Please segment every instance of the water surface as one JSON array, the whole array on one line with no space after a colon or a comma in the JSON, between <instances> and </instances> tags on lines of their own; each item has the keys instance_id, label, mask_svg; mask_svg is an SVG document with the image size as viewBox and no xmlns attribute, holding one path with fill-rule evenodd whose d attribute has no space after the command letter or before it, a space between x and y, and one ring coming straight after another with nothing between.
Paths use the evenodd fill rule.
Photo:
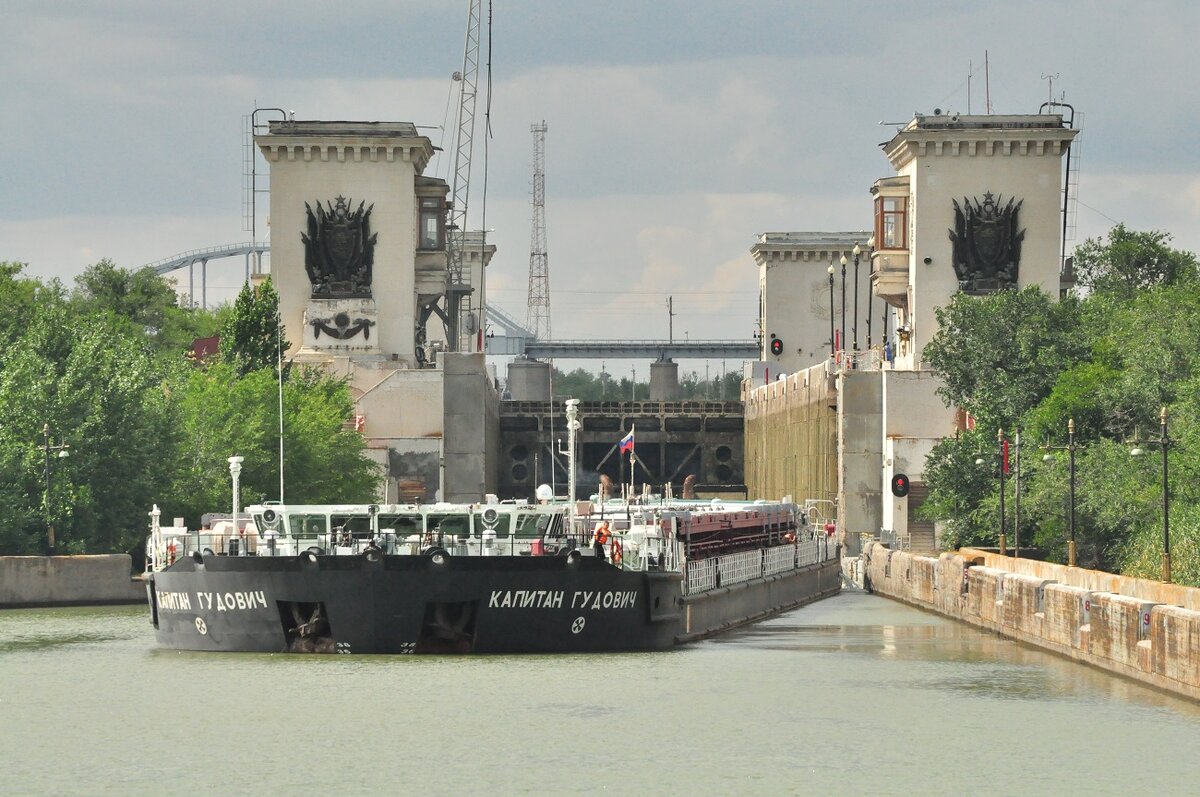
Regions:
<instances>
[{"instance_id":1,"label":"water surface","mask_svg":"<svg viewBox=\"0 0 1200 797\"><path fill-rule=\"evenodd\" d=\"M425 657L303 656L177 652L156 647L144 607L0 611L0 769L4 794L660 794L699 795L792 794L968 795L1194 793L1198 771L1189 753L1200 745L1200 706L875 596L847 593L730 634L665 653L552 656Z\"/></svg>"}]
</instances>

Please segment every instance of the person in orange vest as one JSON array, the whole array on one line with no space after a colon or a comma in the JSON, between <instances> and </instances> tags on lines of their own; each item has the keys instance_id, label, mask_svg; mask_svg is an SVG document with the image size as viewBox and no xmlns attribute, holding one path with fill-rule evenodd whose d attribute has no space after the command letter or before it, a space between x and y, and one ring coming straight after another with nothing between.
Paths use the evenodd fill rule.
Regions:
<instances>
[{"instance_id":1,"label":"person in orange vest","mask_svg":"<svg viewBox=\"0 0 1200 797\"><path fill-rule=\"evenodd\" d=\"M594 532L593 539L593 546L597 556L603 561L606 560L605 548L611 537L609 526L607 521L601 521L597 526Z\"/></svg>"}]
</instances>

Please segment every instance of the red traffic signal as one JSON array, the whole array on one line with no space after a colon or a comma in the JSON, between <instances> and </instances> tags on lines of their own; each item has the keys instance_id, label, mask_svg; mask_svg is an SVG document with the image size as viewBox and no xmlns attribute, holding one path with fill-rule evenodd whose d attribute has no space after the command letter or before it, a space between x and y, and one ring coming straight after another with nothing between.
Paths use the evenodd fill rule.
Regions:
<instances>
[{"instance_id":1,"label":"red traffic signal","mask_svg":"<svg viewBox=\"0 0 1200 797\"><path fill-rule=\"evenodd\" d=\"M784 345L781 339L777 338L773 338L770 342L770 353L777 356L782 354L783 352Z\"/></svg>"},{"instance_id":2,"label":"red traffic signal","mask_svg":"<svg viewBox=\"0 0 1200 797\"><path fill-rule=\"evenodd\" d=\"M910 490L910 480L905 474L899 473L893 476L891 480L891 490L893 495L897 497L904 497L908 495Z\"/></svg>"}]
</instances>

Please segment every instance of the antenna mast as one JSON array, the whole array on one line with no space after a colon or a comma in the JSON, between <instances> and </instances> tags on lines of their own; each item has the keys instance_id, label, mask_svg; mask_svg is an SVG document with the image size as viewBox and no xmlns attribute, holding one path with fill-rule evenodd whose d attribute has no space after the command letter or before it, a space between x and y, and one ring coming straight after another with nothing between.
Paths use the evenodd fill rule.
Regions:
<instances>
[{"instance_id":1,"label":"antenna mast","mask_svg":"<svg viewBox=\"0 0 1200 797\"><path fill-rule=\"evenodd\" d=\"M535 339L546 340L551 338L551 322L545 212L544 178L545 164L545 135L548 129L545 120L539 124L533 124L530 128L534 138L534 167L532 193L532 219L527 307L527 327Z\"/></svg>"},{"instance_id":2,"label":"antenna mast","mask_svg":"<svg viewBox=\"0 0 1200 797\"><path fill-rule=\"evenodd\" d=\"M446 281L447 343L451 351L460 351L462 347L461 330L464 320L470 316L472 287L469 279L464 279L464 257L471 163L476 105L480 42L481 0L468 0L468 19L462 71L454 76L460 83L460 98L452 193L452 205L447 240L447 276Z\"/></svg>"},{"instance_id":3,"label":"antenna mast","mask_svg":"<svg viewBox=\"0 0 1200 797\"><path fill-rule=\"evenodd\" d=\"M986 112L989 116L992 112L992 107L990 99L990 66L989 62L988 51L985 49L985 104Z\"/></svg>"}]
</instances>

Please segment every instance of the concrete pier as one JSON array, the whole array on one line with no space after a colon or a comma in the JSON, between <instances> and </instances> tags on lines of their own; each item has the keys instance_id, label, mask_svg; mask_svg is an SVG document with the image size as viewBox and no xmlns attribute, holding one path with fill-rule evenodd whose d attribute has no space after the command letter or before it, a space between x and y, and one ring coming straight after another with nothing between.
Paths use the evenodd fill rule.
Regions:
<instances>
[{"instance_id":1,"label":"concrete pier","mask_svg":"<svg viewBox=\"0 0 1200 797\"><path fill-rule=\"evenodd\" d=\"M507 367L507 384L511 400L516 401L549 401L551 397L551 367L549 363L531 359L519 358L513 360Z\"/></svg>"},{"instance_id":2,"label":"concrete pier","mask_svg":"<svg viewBox=\"0 0 1200 797\"><path fill-rule=\"evenodd\" d=\"M649 395L651 401L675 401L679 399L680 391L678 374L679 368L677 363L669 359L653 361L650 367L650 380Z\"/></svg>"},{"instance_id":3,"label":"concrete pier","mask_svg":"<svg viewBox=\"0 0 1200 797\"><path fill-rule=\"evenodd\" d=\"M136 603L146 601L145 584L131 578L132 560L128 554L77 556L0 556L0 608L102 604Z\"/></svg>"}]
</instances>

